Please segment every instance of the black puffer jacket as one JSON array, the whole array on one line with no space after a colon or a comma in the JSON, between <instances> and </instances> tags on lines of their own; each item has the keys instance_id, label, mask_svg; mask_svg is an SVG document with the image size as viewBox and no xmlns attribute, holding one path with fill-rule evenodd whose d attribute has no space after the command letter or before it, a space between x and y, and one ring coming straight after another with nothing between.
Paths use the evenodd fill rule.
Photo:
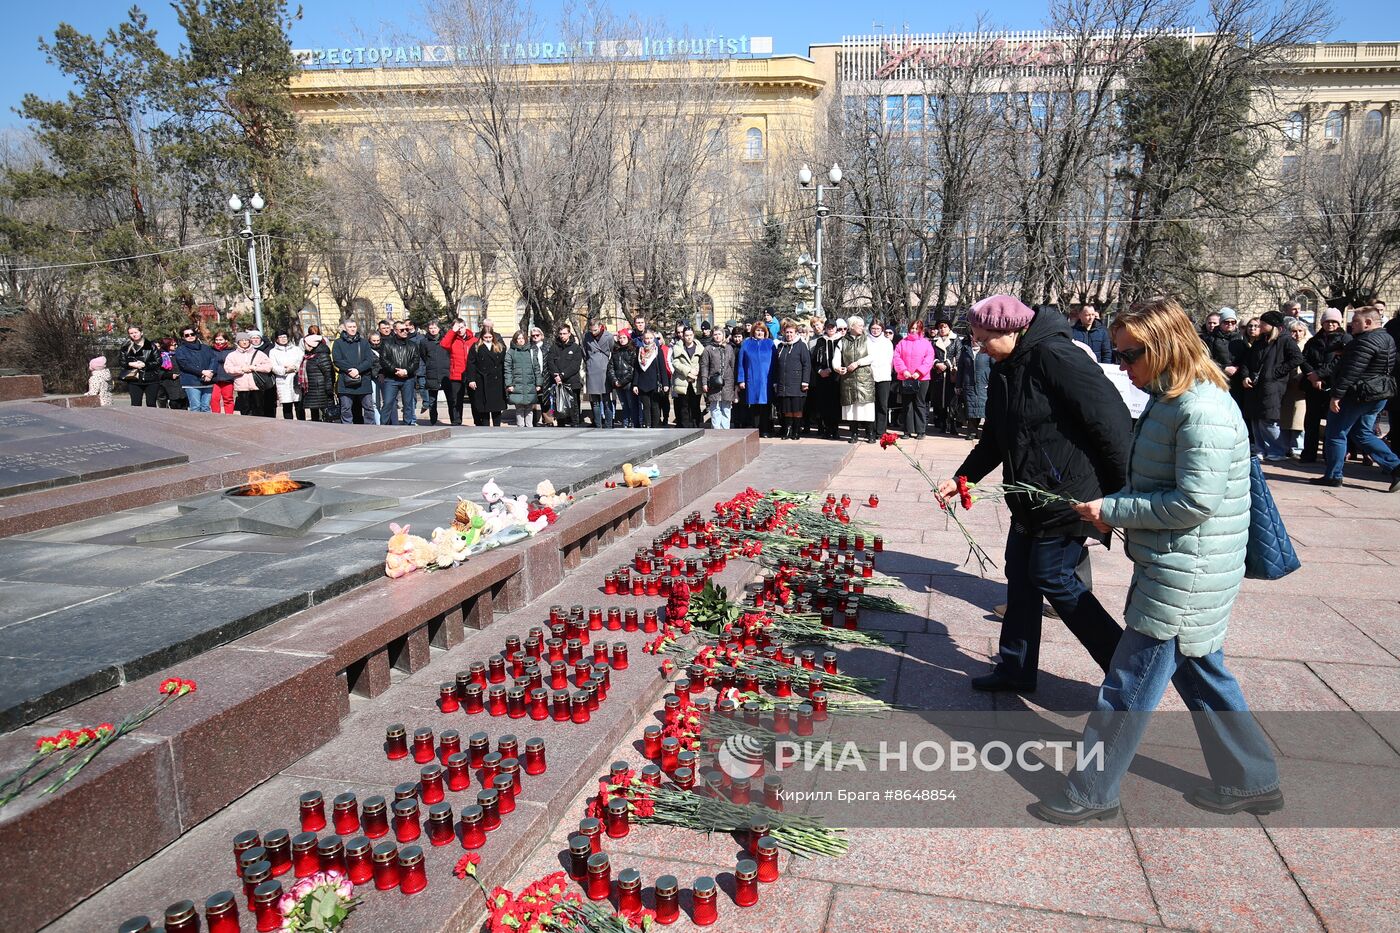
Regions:
<instances>
[{"instance_id":1,"label":"black puffer jacket","mask_svg":"<svg viewBox=\"0 0 1400 933\"><path fill-rule=\"evenodd\" d=\"M438 340L429 338L422 344L425 361L425 385L428 390L434 392L441 388L449 377L451 362L451 356L450 351L442 346Z\"/></svg>"},{"instance_id":2,"label":"black puffer jacket","mask_svg":"<svg viewBox=\"0 0 1400 933\"><path fill-rule=\"evenodd\" d=\"M1351 341L1351 336L1344 331L1329 333L1322 331L1312 338L1303 349L1305 371L1309 374L1317 375L1324 383L1324 387L1329 384L1342 354Z\"/></svg>"},{"instance_id":3,"label":"black puffer jacket","mask_svg":"<svg viewBox=\"0 0 1400 933\"><path fill-rule=\"evenodd\" d=\"M1331 397L1356 402L1368 402L1394 394L1395 383L1394 376L1397 353L1394 340L1384 329L1376 328L1355 336L1349 344L1335 370L1331 390Z\"/></svg>"},{"instance_id":4,"label":"black puffer jacket","mask_svg":"<svg viewBox=\"0 0 1400 933\"><path fill-rule=\"evenodd\" d=\"M1130 449L1131 419L1125 404L1098 364L1071 341L1069 323L1056 311L1038 312L1008 358L992 365L989 382L985 429L980 440L956 472L975 484L1001 464L1005 482L1025 484L1078 501L1091 501L1121 489L1126 480ZM1031 536L1102 536L1065 502L1038 502L1027 496L1012 494L1005 498L1016 524Z\"/></svg>"},{"instance_id":5,"label":"black puffer jacket","mask_svg":"<svg viewBox=\"0 0 1400 933\"><path fill-rule=\"evenodd\" d=\"M555 374L561 376L563 384L576 392L581 390L583 384L581 371L583 362L582 346L577 338L571 336L567 343L562 343L557 339L550 345L545 362L545 371L548 384L553 384Z\"/></svg>"},{"instance_id":6,"label":"black puffer jacket","mask_svg":"<svg viewBox=\"0 0 1400 933\"><path fill-rule=\"evenodd\" d=\"M1244 366L1247 378L1253 380L1253 387L1242 390L1241 407L1246 418L1278 422L1281 417L1282 399L1290 378L1298 367L1304 365L1301 350L1289 334L1281 331L1274 340L1259 339L1250 345L1244 356Z\"/></svg>"},{"instance_id":7,"label":"black puffer jacket","mask_svg":"<svg viewBox=\"0 0 1400 933\"><path fill-rule=\"evenodd\" d=\"M637 362L636 346L630 342L626 345L615 345L609 361L608 374L609 388L620 391L630 391L634 379Z\"/></svg>"},{"instance_id":8,"label":"black puffer jacket","mask_svg":"<svg viewBox=\"0 0 1400 933\"><path fill-rule=\"evenodd\" d=\"M1231 343L1232 337L1218 329L1211 331L1201 330L1200 336L1211 358L1222 370L1226 367L1232 365Z\"/></svg>"},{"instance_id":9,"label":"black puffer jacket","mask_svg":"<svg viewBox=\"0 0 1400 933\"><path fill-rule=\"evenodd\" d=\"M335 373L329 344L322 339L314 349L307 351L304 360L307 386L302 400L305 407L311 409L327 409L334 403L334 393Z\"/></svg>"}]
</instances>

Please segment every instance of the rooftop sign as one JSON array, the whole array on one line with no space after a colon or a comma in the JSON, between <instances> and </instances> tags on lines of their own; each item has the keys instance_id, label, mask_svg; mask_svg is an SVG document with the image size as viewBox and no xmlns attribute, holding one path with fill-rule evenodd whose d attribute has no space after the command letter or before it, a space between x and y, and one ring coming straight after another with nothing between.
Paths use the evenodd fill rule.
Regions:
<instances>
[{"instance_id":1,"label":"rooftop sign","mask_svg":"<svg viewBox=\"0 0 1400 933\"><path fill-rule=\"evenodd\" d=\"M487 57L522 63L563 61L578 58L623 58L655 60L677 58L713 59L752 55L772 55L773 37L743 35L732 37L720 36L704 38L668 36L631 39L571 42L527 42L502 44L499 48L441 45L362 46L331 48L293 49L293 56L302 68L379 68L444 66L459 60Z\"/></svg>"}]
</instances>

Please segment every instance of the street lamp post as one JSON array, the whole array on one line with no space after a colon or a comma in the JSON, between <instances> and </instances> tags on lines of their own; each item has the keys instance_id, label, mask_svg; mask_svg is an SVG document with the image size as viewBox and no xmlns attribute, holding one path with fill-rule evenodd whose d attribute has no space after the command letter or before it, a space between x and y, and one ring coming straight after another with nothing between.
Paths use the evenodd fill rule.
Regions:
<instances>
[{"instance_id":1,"label":"street lamp post","mask_svg":"<svg viewBox=\"0 0 1400 933\"><path fill-rule=\"evenodd\" d=\"M824 230L824 221L831 211L825 206L823 197L825 189L838 187L842 177L842 172L838 164L833 163L827 175L830 185L817 184L815 188L815 213L816 217L815 238L815 255L813 263L815 279L814 302L818 316L824 316L822 301L822 286L823 270L822 261ZM804 163L797 174L799 186L804 189L812 188L813 174L809 166Z\"/></svg>"},{"instance_id":2,"label":"street lamp post","mask_svg":"<svg viewBox=\"0 0 1400 933\"><path fill-rule=\"evenodd\" d=\"M256 245L252 227L252 218L254 213L260 213L266 205L260 193L255 191L246 205L237 194L231 195L227 203L230 210L235 214L244 212L244 226L238 235L247 243L250 280L250 287L254 304L255 316L255 326L260 334L263 329L262 306L260 290Z\"/></svg>"}]
</instances>

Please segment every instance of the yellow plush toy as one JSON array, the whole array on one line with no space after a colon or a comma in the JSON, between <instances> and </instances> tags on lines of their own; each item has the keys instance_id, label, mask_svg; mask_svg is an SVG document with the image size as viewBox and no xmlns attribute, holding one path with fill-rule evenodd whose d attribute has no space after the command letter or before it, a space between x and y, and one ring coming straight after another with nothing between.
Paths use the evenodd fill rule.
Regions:
<instances>
[{"instance_id":1,"label":"yellow plush toy","mask_svg":"<svg viewBox=\"0 0 1400 933\"><path fill-rule=\"evenodd\" d=\"M652 485L651 480L648 476L635 470L633 464L629 463L622 464L622 471L625 483L629 488L648 487Z\"/></svg>"},{"instance_id":2,"label":"yellow plush toy","mask_svg":"<svg viewBox=\"0 0 1400 933\"><path fill-rule=\"evenodd\" d=\"M391 523L390 528L392 535L388 542L385 566L386 575L392 578L399 578L427 566L433 562L435 556L433 546L427 539L409 534L410 526L401 526Z\"/></svg>"}]
</instances>

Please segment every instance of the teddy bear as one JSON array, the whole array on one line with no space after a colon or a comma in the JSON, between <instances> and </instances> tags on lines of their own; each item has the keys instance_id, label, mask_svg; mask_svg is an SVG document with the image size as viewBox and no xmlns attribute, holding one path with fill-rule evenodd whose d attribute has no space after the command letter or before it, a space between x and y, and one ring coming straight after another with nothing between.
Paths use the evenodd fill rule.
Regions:
<instances>
[{"instance_id":1,"label":"teddy bear","mask_svg":"<svg viewBox=\"0 0 1400 933\"><path fill-rule=\"evenodd\" d=\"M566 493L557 493L552 483L546 479L537 484L536 493L539 504L543 507L556 510L572 501L572 496Z\"/></svg>"},{"instance_id":2,"label":"teddy bear","mask_svg":"<svg viewBox=\"0 0 1400 933\"><path fill-rule=\"evenodd\" d=\"M390 524L392 535L388 542L385 566L386 575L395 579L402 577L416 570L427 567L434 559L434 549L432 544L424 538L410 534L410 525L401 526Z\"/></svg>"},{"instance_id":3,"label":"teddy bear","mask_svg":"<svg viewBox=\"0 0 1400 933\"><path fill-rule=\"evenodd\" d=\"M467 559L469 546L463 536L457 531L451 528L435 528L432 537L432 543L435 555L435 564L440 568L447 568L463 562Z\"/></svg>"}]
</instances>

